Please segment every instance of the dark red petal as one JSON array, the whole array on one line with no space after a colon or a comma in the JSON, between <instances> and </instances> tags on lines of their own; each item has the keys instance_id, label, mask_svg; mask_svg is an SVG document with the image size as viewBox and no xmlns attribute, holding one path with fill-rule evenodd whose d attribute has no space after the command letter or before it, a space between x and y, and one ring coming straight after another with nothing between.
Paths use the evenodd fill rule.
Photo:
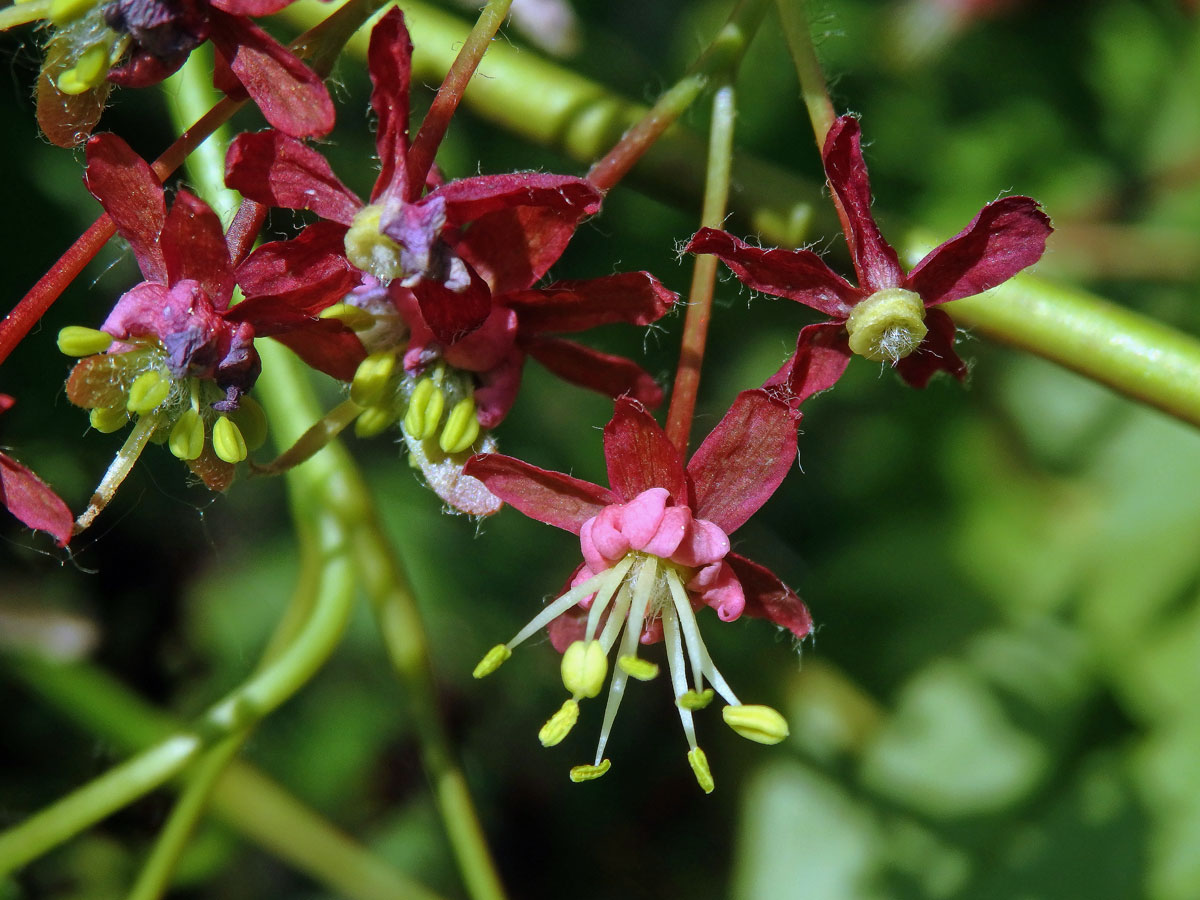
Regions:
<instances>
[{"instance_id":1,"label":"dark red petal","mask_svg":"<svg viewBox=\"0 0 1200 900\"><path fill-rule=\"evenodd\" d=\"M1011 196L989 203L964 230L932 251L909 273L906 286L920 295L927 306L944 303L981 293L1002 283L1040 259L1052 229L1049 219L1033 199L1022 196Z\"/></svg>"},{"instance_id":2,"label":"dark red petal","mask_svg":"<svg viewBox=\"0 0 1200 900\"><path fill-rule=\"evenodd\" d=\"M66 546L71 536L74 524L74 518L66 504L51 488L29 469L0 452L0 503L25 525L33 529L47 532L54 536L60 546Z\"/></svg>"},{"instance_id":3,"label":"dark red petal","mask_svg":"<svg viewBox=\"0 0 1200 900\"><path fill-rule=\"evenodd\" d=\"M322 221L308 226L294 239L267 243L256 249L236 270L237 281L248 298L263 296L286 296L295 307L309 314L314 314L337 302L361 282L363 276L344 256L345 227L334 222ZM241 304L230 313L235 315Z\"/></svg>"},{"instance_id":4,"label":"dark red petal","mask_svg":"<svg viewBox=\"0 0 1200 900\"><path fill-rule=\"evenodd\" d=\"M842 320L847 318L853 306L866 295L834 272L813 252L805 250L766 249L754 247L725 232L703 227L689 242L685 252L715 255L731 269L740 281L753 290L793 300Z\"/></svg>"},{"instance_id":5,"label":"dark red petal","mask_svg":"<svg viewBox=\"0 0 1200 900\"><path fill-rule=\"evenodd\" d=\"M926 314L925 323L929 331L916 351L898 362L895 368L901 377L913 387L924 388L935 373L944 370L960 381L965 381L969 369L954 349L956 328L950 316L940 309L929 309Z\"/></svg>"},{"instance_id":6,"label":"dark red petal","mask_svg":"<svg viewBox=\"0 0 1200 900\"><path fill-rule=\"evenodd\" d=\"M763 386L772 396L787 403L798 419L800 404L810 396L832 388L845 371L852 354L849 348L845 328L839 323L818 323L803 328L799 334L795 353Z\"/></svg>"},{"instance_id":7,"label":"dark red petal","mask_svg":"<svg viewBox=\"0 0 1200 900\"><path fill-rule=\"evenodd\" d=\"M618 498L606 489L561 473L544 470L514 458L498 454L481 454L470 458L462 472L482 481L490 492L531 518L577 534L584 523Z\"/></svg>"},{"instance_id":8,"label":"dark red petal","mask_svg":"<svg viewBox=\"0 0 1200 900\"><path fill-rule=\"evenodd\" d=\"M333 103L321 79L289 50L247 19L213 10L209 12L212 42L228 60L229 66L272 126L294 137L314 137L326 134L332 129L335 119Z\"/></svg>"},{"instance_id":9,"label":"dark red petal","mask_svg":"<svg viewBox=\"0 0 1200 900\"><path fill-rule=\"evenodd\" d=\"M381 168L371 195L373 201L390 186L399 197L406 197L406 160L408 146L409 100L412 46L402 12L394 7L376 24L371 34L368 53L368 67L373 86L371 105L377 116L376 146Z\"/></svg>"},{"instance_id":10,"label":"dark red petal","mask_svg":"<svg viewBox=\"0 0 1200 900\"><path fill-rule=\"evenodd\" d=\"M87 168L84 175L85 186L101 204L112 219L119 234L130 244L142 272L147 279L166 284L166 267L159 245L159 237L165 224L166 210L162 184L149 165L120 138L113 134L101 134L89 140L86 149Z\"/></svg>"},{"instance_id":11,"label":"dark red petal","mask_svg":"<svg viewBox=\"0 0 1200 900\"><path fill-rule=\"evenodd\" d=\"M793 591L768 569L736 553L729 553L724 560L730 565L742 586L746 598L745 614L757 618L766 619L781 627L788 629L796 638L803 640L813 632L812 617L803 601Z\"/></svg>"},{"instance_id":12,"label":"dark red petal","mask_svg":"<svg viewBox=\"0 0 1200 900\"><path fill-rule=\"evenodd\" d=\"M796 458L796 423L787 405L774 399L763 389L740 393L730 409L696 451L688 465L688 473L693 483L696 517L711 521L728 534L733 532L767 501L788 474Z\"/></svg>"},{"instance_id":13,"label":"dark red petal","mask_svg":"<svg viewBox=\"0 0 1200 900\"><path fill-rule=\"evenodd\" d=\"M504 296L501 302L518 312L520 329L523 334L546 332L576 332L611 323L624 322L645 326L655 322L670 310L679 297L647 272L632 272L585 280L556 282L543 289L517 292Z\"/></svg>"},{"instance_id":14,"label":"dark red petal","mask_svg":"<svg viewBox=\"0 0 1200 900\"><path fill-rule=\"evenodd\" d=\"M578 211L519 206L490 213L474 221L455 245L456 252L476 269L497 294L526 289L536 283L561 256L574 234L583 215Z\"/></svg>"},{"instance_id":15,"label":"dark red petal","mask_svg":"<svg viewBox=\"0 0 1200 900\"><path fill-rule=\"evenodd\" d=\"M293 320L290 324L283 321L281 316L275 318L275 330L269 335L293 351L309 366L342 381L351 381L359 365L367 355L357 336L340 322L320 319Z\"/></svg>"},{"instance_id":16,"label":"dark red petal","mask_svg":"<svg viewBox=\"0 0 1200 900\"><path fill-rule=\"evenodd\" d=\"M895 251L882 237L871 213L871 194L868 173L861 152L859 122L852 117L844 116L837 119L827 135L823 153L825 170L842 218L851 255L860 286L869 293L902 285L904 275Z\"/></svg>"},{"instance_id":17,"label":"dark red petal","mask_svg":"<svg viewBox=\"0 0 1200 900\"><path fill-rule=\"evenodd\" d=\"M615 402L614 415L604 429L604 446L610 488L624 501L630 501L644 491L657 487L666 488L677 506L687 505L689 498L687 479L679 453L658 424L641 403L623 396Z\"/></svg>"},{"instance_id":18,"label":"dark red petal","mask_svg":"<svg viewBox=\"0 0 1200 900\"><path fill-rule=\"evenodd\" d=\"M568 341L556 339L536 338L523 345L526 352L557 376L569 382L614 397L628 395L651 408L657 407L663 400L663 390L647 372L627 358L608 354Z\"/></svg>"},{"instance_id":19,"label":"dark red petal","mask_svg":"<svg viewBox=\"0 0 1200 900\"><path fill-rule=\"evenodd\" d=\"M512 173L466 178L451 182L437 189L436 193L445 200L448 225L461 226L498 210L526 206L572 212L581 217L594 214L599 210L602 195L586 180L579 177L539 173Z\"/></svg>"},{"instance_id":20,"label":"dark red petal","mask_svg":"<svg viewBox=\"0 0 1200 900\"><path fill-rule=\"evenodd\" d=\"M486 284L472 271L470 285L461 291L452 291L441 282L428 279L423 279L410 289L417 300L423 317L434 336L444 344L451 344L464 337L483 323L491 312L492 302L491 294Z\"/></svg>"},{"instance_id":21,"label":"dark red petal","mask_svg":"<svg viewBox=\"0 0 1200 900\"><path fill-rule=\"evenodd\" d=\"M323 218L349 226L361 205L360 201L334 174L328 163L321 154L281 132L270 130L261 132L240 134L229 148L226 163L226 184L246 197L269 206L311 210Z\"/></svg>"},{"instance_id":22,"label":"dark red petal","mask_svg":"<svg viewBox=\"0 0 1200 900\"><path fill-rule=\"evenodd\" d=\"M184 279L196 280L208 296L215 309L223 312L228 306L234 284L227 245L219 218L206 203L188 192L180 190L166 219L159 243L167 271L167 283L171 286Z\"/></svg>"}]
</instances>

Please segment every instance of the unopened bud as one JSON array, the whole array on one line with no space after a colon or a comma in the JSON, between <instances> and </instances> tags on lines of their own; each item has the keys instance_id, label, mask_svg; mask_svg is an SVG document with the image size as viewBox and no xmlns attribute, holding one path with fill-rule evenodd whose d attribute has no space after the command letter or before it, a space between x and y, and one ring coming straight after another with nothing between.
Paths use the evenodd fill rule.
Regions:
<instances>
[{"instance_id":1,"label":"unopened bud","mask_svg":"<svg viewBox=\"0 0 1200 900\"><path fill-rule=\"evenodd\" d=\"M109 57L108 48L102 44L97 44L90 47L80 55L75 65L62 73L58 78L56 84L61 93L69 95L80 95L104 83L109 67Z\"/></svg>"},{"instance_id":2,"label":"unopened bud","mask_svg":"<svg viewBox=\"0 0 1200 900\"><path fill-rule=\"evenodd\" d=\"M233 464L239 463L245 459L248 453L246 442L238 426L226 416L220 416L213 425L212 442L214 451L221 460Z\"/></svg>"},{"instance_id":3,"label":"unopened bud","mask_svg":"<svg viewBox=\"0 0 1200 900\"><path fill-rule=\"evenodd\" d=\"M403 268L400 263L400 246L380 231L381 208L377 205L369 205L358 211L345 235L344 244L348 260L357 268L374 276L384 283L389 282L402 274Z\"/></svg>"},{"instance_id":4,"label":"unopened bud","mask_svg":"<svg viewBox=\"0 0 1200 900\"><path fill-rule=\"evenodd\" d=\"M439 445L444 452L451 454L462 452L471 446L478 437L480 428L476 413L476 407L473 399L469 397L457 402L448 417L439 439Z\"/></svg>"},{"instance_id":5,"label":"unopened bud","mask_svg":"<svg viewBox=\"0 0 1200 900\"><path fill-rule=\"evenodd\" d=\"M404 429L408 435L417 440L424 440L435 433L444 408L445 397L439 386L429 377L423 377L416 385L409 399L409 405L404 418Z\"/></svg>"},{"instance_id":6,"label":"unopened bud","mask_svg":"<svg viewBox=\"0 0 1200 900\"><path fill-rule=\"evenodd\" d=\"M617 666L630 677L643 682L653 680L659 673L659 666L651 661L630 655L618 657Z\"/></svg>"},{"instance_id":7,"label":"unopened bud","mask_svg":"<svg viewBox=\"0 0 1200 900\"><path fill-rule=\"evenodd\" d=\"M562 706L543 726L538 733L538 739L543 746L548 748L557 745L567 736L578 720L580 710L577 702L570 698Z\"/></svg>"},{"instance_id":8,"label":"unopened bud","mask_svg":"<svg viewBox=\"0 0 1200 900\"><path fill-rule=\"evenodd\" d=\"M324 319L335 319L341 322L353 331L358 332L369 330L375 323L375 317L370 313L360 307L345 303L337 303L321 311L318 317Z\"/></svg>"},{"instance_id":9,"label":"unopened bud","mask_svg":"<svg viewBox=\"0 0 1200 900\"><path fill-rule=\"evenodd\" d=\"M601 643L597 640L586 641L578 640L569 645L561 659L561 673L564 686L574 696L593 698L600 694L608 669L607 659Z\"/></svg>"},{"instance_id":10,"label":"unopened bud","mask_svg":"<svg viewBox=\"0 0 1200 900\"><path fill-rule=\"evenodd\" d=\"M362 406L371 406L381 399L396 368L397 358L394 352L387 350L370 354L361 362L357 368L350 387L350 397L356 403Z\"/></svg>"},{"instance_id":11,"label":"unopened bud","mask_svg":"<svg viewBox=\"0 0 1200 900\"><path fill-rule=\"evenodd\" d=\"M382 407L368 407L359 414L355 421L355 435L361 438L373 437L381 433L390 427L399 419L392 408Z\"/></svg>"},{"instance_id":12,"label":"unopened bud","mask_svg":"<svg viewBox=\"0 0 1200 900\"><path fill-rule=\"evenodd\" d=\"M171 453L178 458L185 461L193 460L199 457L203 451L205 436L204 424L201 415L195 410L189 408L181 415L172 428L168 440L168 447Z\"/></svg>"},{"instance_id":13,"label":"unopened bud","mask_svg":"<svg viewBox=\"0 0 1200 900\"><path fill-rule=\"evenodd\" d=\"M506 661L511 657L512 652L505 644L499 644L492 648L477 665L473 671L473 677L478 680L493 673Z\"/></svg>"},{"instance_id":14,"label":"unopened bud","mask_svg":"<svg viewBox=\"0 0 1200 900\"><path fill-rule=\"evenodd\" d=\"M709 705L714 697L714 693L713 689L709 688L699 692L693 690L689 690L677 698L676 703L680 708L693 711L704 709Z\"/></svg>"},{"instance_id":15,"label":"unopened bud","mask_svg":"<svg viewBox=\"0 0 1200 900\"><path fill-rule=\"evenodd\" d=\"M103 352L109 348L113 341L113 337L107 333L99 330L80 326L68 326L60 329L57 340L57 346L63 354L74 357L84 357Z\"/></svg>"},{"instance_id":16,"label":"unopened bud","mask_svg":"<svg viewBox=\"0 0 1200 900\"><path fill-rule=\"evenodd\" d=\"M762 744L776 744L785 739L789 733L787 722L781 714L772 708L764 705L729 705L722 710L723 720L736 732L743 737Z\"/></svg>"},{"instance_id":17,"label":"unopened bud","mask_svg":"<svg viewBox=\"0 0 1200 900\"><path fill-rule=\"evenodd\" d=\"M253 452L262 446L266 440L268 428L268 424L265 412L259 403L248 395L243 394L238 401L238 408L228 415L242 433L248 451Z\"/></svg>"},{"instance_id":18,"label":"unopened bud","mask_svg":"<svg viewBox=\"0 0 1200 900\"><path fill-rule=\"evenodd\" d=\"M609 771L611 764L610 760L606 758L599 765L579 765L571 768L569 775L572 782L577 783L598 779Z\"/></svg>"},{"instance_id":19,"label":"unopened bud","mask_svg":"<svg viewBox=\"0 0 1200 900\"><path fill-rule=\"evenodd\" d=\"M715 783L713 779L706 755L701 748L697 747L689 751L687 758L699 785L706 794L712 793L715 787Z\"/></svg>"},{"instance_id":20,"label":"unopened bud","mask_svg":"<svg viewBox=\"0 0 1200 900\"><path fill-rule=\"evenodd\" d=\"M93 408L89 413L89 421L92 427L105 434L117 431L127 423L129 418L128 411L123 407L118 406L114 407L101 407Z\"/></svg>"},{"instance_id":21,"label":"unopened bud","mask_svg":"<svg viewBox=\"0 0 1200 900\"><path fill-rule=\"evenodd\" d=\"M149 413L165 401L170 393L171 381L158 370L141 373L133 382L130 387L126 405L128 411L138 414Z\"/></svg>"}]
</instances>

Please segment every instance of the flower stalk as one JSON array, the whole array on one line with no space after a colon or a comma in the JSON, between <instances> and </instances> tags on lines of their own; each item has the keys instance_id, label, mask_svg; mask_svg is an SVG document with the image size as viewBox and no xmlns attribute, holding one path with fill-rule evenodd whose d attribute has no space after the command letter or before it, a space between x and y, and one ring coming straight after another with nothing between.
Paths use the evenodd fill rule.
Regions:
<instances>
[{"instance_id":1,"label":"flower stalk","mask_svg":"<svg viewBox=\"0 0 1200 900\"><path fill-rule=\"evenodd\" d=\"M805 0L775 0L790 52L800 81L801 95L807 109L819 152L824 146L826 136L836 117L811 36L811 29L805 9Z\"/></svg>"}]
</instances>

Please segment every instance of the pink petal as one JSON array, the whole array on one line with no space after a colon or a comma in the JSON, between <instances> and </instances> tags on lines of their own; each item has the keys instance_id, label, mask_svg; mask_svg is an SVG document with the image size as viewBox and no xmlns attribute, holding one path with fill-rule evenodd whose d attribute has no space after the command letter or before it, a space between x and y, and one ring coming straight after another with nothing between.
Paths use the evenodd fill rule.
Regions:
<instances>
[{"instance_id":1,"label":"pink petal","mask_svg":"<svg viewBox=\"0 0 1200 900\"><path fill-rule=\"evenodd\" d=\"M586 280L556 282L542 289L517 292L503 296L502 302L519 313L522 333L584 331L603 324L626 322L643 327L657 321L671 309L679 297L647 272L630 272Z\"/></svg>"},{"instance_id":2,"label":"pink petal","mask_svg":"<svg viewBox=\"0 0 1200 900\"><path fill-rule=\"evenodd\" d=\"M226 162L226 185L251 199L269 206L311 210L321 217L349 227L361 205L360 201L334 174L323 156L295 139L276 131L239 134L229 149Z\"/></svg>"},{"instance_id":3,"label":"pink petal","mask_svg":"<svg viewBox=\"0 0 1200 900\"><path fill-rule=\"evenodd\" d=\"M1040 259L1052 229L1049 219L1033 199L1021 196L1011 196L989 203L964 230L932 251L909 274L906 286L919 294L927 305L940 304L981 293L1002 283Z\"/></svg>"},{"instance_id":4,"label":"pink petal","mask_svg":"<svg viewBox=\"0 0 1200 900\"><path fill-rule=\"evenodd\" d=\"M651 408L657 407L662 401L663 395L662 389L647 372L627 358L603 353L569 341L554 339L539 338L523 343L526 352L553 373L568 382L614 397L627 395Z\"/></svg>"},{"instance_id":5,"label":"pink petal","mask_svg":"<svg viewBox=\"0 0 1200 900\"><path fill-rule=\"evenodd\" d=\"M368 67L373 86L371 105L377 116L376 146L381 166L371 196L374 201L390 186L399 196L407 198L405 160L408 148L409 106L412 45L401 10L393 7L374 27L371 34L368 53Z\"/></svg>"},{"instance_id":6,"label":"pink petal","mask_svg":"<svg viewBox=\"0 0 1200 900\"><path fill-rule=\"evenodd\" d=\"M852 117L844 116L837 119L827 135L823 153L825 170L840 213L859 284L868 294L903 284L904 274L894 250L882 237L871 213L871 193L868 175L861 151L859 122Z\"/></svg>"},{"instance_id":7,"label":"pink petal","mask_svg":"<svg viewBox=\"0 0 1200 900\"><path fill-rule=\"evenodd\" d=\"M806 250L765 249L754 247L725 232L703 227L684 248L686 252L715 255L728 266L742 283L754 290L796 301L841 320L847 319L853 305L866 295L834 272L813 252Z\"/></svg>"},{"instance_id":8,"label":"pink petal","mask_svg":"<svg viewBox=\"0 0 1200 900\"><path fill-rule=\"evenodd\" d=\"M669 495L665 488L651 488L619 507L609 507L615 512L619 529L626 537L630 546L636 549L644 549L657 534L663 521Z\"/></svg>"},{"instance_id":9,"label":"pink petal","mask_svg":"<svg viewBox=\"0 0 1200 900\"><path fill-rule=\"evenodd\" d=\"M819 323L803 327L798 336L796 352L784 364L778 372L764 383L763 388L772 396L788 404L795 417L800 418L799 406L811 396L832 388L844 373L851 357L845 329L840 323Z\"/></svg>"},{"instance_id":10,"label":"pink petal","mask_svg":"<svg viewBox=\"0 0 1200 900\"><path fill-rule=\"evenodd\" d=\"M285 297L297 309L314 314L337 302L362 282L363 274L348 262L344 254L345 227L334 222L320 221L306 227L293 239L267 243L256 249L236 270L237 281L248 298L267 296ZM244 304L240 304L229 312L235 317Z\"/></svg>"},{"instance_id":11,"label":"pink petal","mask_svg":"<svg viewBox=\"0 0 1200 900\"><path fill-rule=\"evenodd\" d=\"M802 640L813 632L812 617L803 601L793 591L768 569L738 554L732 553L725 558L743 588L746 603L744 611L747 615L768 620L779 626L787 629L797 638Z\"/></svg>"},{"instance_id":12,"label":"pink petal","mask_svg":"<svg viewBox=\"0 0 1200 900\"><path fill-rule=\"evenodd\" d=\"M603 509L600 514L584 523L580 530L581 552L588 567L594 571L602 571L625 556L632 548L629 538L621 531L618 510L614 505Z\"/></svg>"},{"instance_id":13,"label":"pink petal","mask_svg":"<svg viewBox=\"0 0 1200 900\"><path fill-rule=\"evenodd\" d=\"M225 12L235 16L261 17L275 14L291 4L295 0L210 0L212 6Z\"/></svg>"},{"instance_id":14,"label":"pink petal","mask_svg":"<svg viewBox=\"0 0 1200 900\"><path fill-rule=\"evenodd\" d=\"M655 532L643 546L635 548L664 559L675 559L681 544L683 543L693 522L693 518L690 509L686 507L673 506L666 508Z\"/></svg>"},{"instance_id":15,"label":"pink petal","mask_svg":"<svg viewBox=\"0 0 1200 900\"><path fill-rule=\"evenodd\" d=\"M537 282L560 257L573 236L581 217L577 210L548 209L530 206L518 206L489 213L474 221L464 235L455 245L456 252L476 269L496 293L524 290Z\"/></svg>"},{"instance_id":16,"label":"pink petal","mask_svg":"<svg viewBox=\"0 0 1200 900\"><path fill-rule=\"evenodd\" d=\"M689 567L705 566L718 562L730 552L730 541L727 534L715 524L707 520L692 518L687 533L672 557L673 561Z\"/></svg>"},{"instance_id":17,"label":"pink petal","mask_svg":"<svg viewBox=\"0 0 1200 900\"><path fill-rule=\"evenodd\" d=\"M476 416L482 428L492 429L498 426L507 415L516 399L519 390L524 363L524 354L514 348L503 361L480 375L480 386L475 389Z\"/></svg>"},{"instance_id":18,"label":"pink petal","mask_svg":"<svg viewBox=\"0 0 1200 900\"><path fill-rule=\"evenodd\" d=\"M960 381L965 381L969 369L954 349L956 328L950 316L940 309L928 309L926 315L925 323L929 331L916 351L898 362L895 370L913 387L924 388L935 373L942 371L948 372Z\"/></svg>"},{"instance_id":19,"label":"pink petal","mask_svg":"<svg viewBox=\"0 0 1200 900\"><path fill-rule=\"evenodd\" d=\"M447 222L453 226L461 226L499 210L525 206L570 212L581 218L595 213L599 210L601 195L587 180L578 177L530 172L471 177L451 182L437 189L435 193L446 201Z\"/></svg>"},{"instance_id":20,"label":"pink petal","mask_svg":"<svg viewBox=\"0 0 1200 900\"><path fill-rule=\"evenodd\" d=\"M548 634L552 645L558 652L563 653L573 643L578 640L582 640L585 634L588 612L582 607L577 605L552 621L548 627ZM602 617L602 621L607 619L607 613Z\"/></svg>"},{"instance_id":21,"label":"pink petal","mask_svg":"<svg viewBox=\"0 0 1200 900\"><path fill-rule=\"evenodd\" d=\"M247 19L212 10L209 15L212 42L228 61L230 68L260 109L269 124L294 137L313 137L325 135L332 129L335 119L333 103L321 79L289 50Z\"/></svg>"},{"instance_id":22,"label":"pink petal","mask_svg":"<svg viewBox=\"0 0 1200 900\"><path fill-rule=\"evenodd\" d=\"M559 473L541 469L519 460L498 454L481 454L470 458L464 468L465 473L482 481L488 490L529 517L576 534L587 520L596 516L608 505L618 500L613 493L596 485Z\"/></svg>"},{"instance_id":23,"label":"pink petal","mask_svg":"<svg viewBox=\"0 0 1200 900\"><path fill-rule=\"evenodd\" d=\"M695 452L688 466L694 489L696 517L710 521L730 535L769 499L791 469L796 456L796 424L787 405L772 398L763 389L740 393L731 408Z\"/></svg>"},{"instance_id":24,"label":"pink petal","mask_svg":"<svg viewBox=\"0 0 1200 900\"><path fill-rule=\"evenodd\" d=\"M687 584L688 590L697 594L705 605L715 610L722 621L728 622L733 621L740 617L746 607L746 599L744 589L730 565L726 561L722 560L702 568Z\"/></svg>"},{"instance_id":25,"label":"pink petal","mask_svg":"<svg viewBox=\"0 0 1200 900\"><path fill-rule=\"evenodd\" d=\"M60 546L65 547L70 539L74 525L74 517L65 503L51 488L29 469L5 454L0 453L0 503L29 528L48 532L55 538Z\"/></svg>"},{"instance_id":26,"label":"pink petal","mask_svg":"<svg viewBox=\"0 0 1200 900\"><path fill-rule=\"evenodd\" d=\"M84 176L85 186L101 204L112 219L119 234L130 244L143 274L148 280L167 283L166 267L158 242L166 219L166 207L161 183L149 165L120 138L112 134L102 134L89 139L86 149L87 167Z\"/></svg>"},{"instance_id":27,"label":"pink petal","mask_svg":"<svg viewBox=\"0 0 1200 900\"><path fill-rule=\"evenodd\" d=\"M172 285L182 280L191 279L199 283L217 310L222 311L226 309L232 294L234 279L230 264L229 252L220 220L206 203L188 192L181 190L177 194L166 220L160 240L160 246L167 271L167 284Z\"/></svg>"},{"instance_id":28,"label":"pink petal","mask_svg":"<svg viewBox=\"0 0 1200 900\"><path fill-rule=\"evenodd\" d=\"M664 431L640 403L623 396L615 402L614 415L604 429L604 445L610 488L624 500L631 500L644 491L657 487L665 488L677 504L685 504L689 496L686 476L677 450L668 439Z\"/></svg>"}]
</instances>

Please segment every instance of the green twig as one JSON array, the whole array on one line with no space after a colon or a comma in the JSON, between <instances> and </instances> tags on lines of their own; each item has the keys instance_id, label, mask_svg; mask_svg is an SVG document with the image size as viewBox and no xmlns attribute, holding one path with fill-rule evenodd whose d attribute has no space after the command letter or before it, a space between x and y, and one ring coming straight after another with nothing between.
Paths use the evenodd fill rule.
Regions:
<instances>
[{"instance_id":1,"label":"green twig","mask_svg":"<svg viewBox=\"0 0 1200 900\"><path fill-rule=\"evenodd\" d=\"M823 149L826 136L835 119L833 107L812 40L810 24L805 13L805 0L776 0L783 29L801 86L801 95L809 115L819 153Z\"/></svg>"}]
</instances>

